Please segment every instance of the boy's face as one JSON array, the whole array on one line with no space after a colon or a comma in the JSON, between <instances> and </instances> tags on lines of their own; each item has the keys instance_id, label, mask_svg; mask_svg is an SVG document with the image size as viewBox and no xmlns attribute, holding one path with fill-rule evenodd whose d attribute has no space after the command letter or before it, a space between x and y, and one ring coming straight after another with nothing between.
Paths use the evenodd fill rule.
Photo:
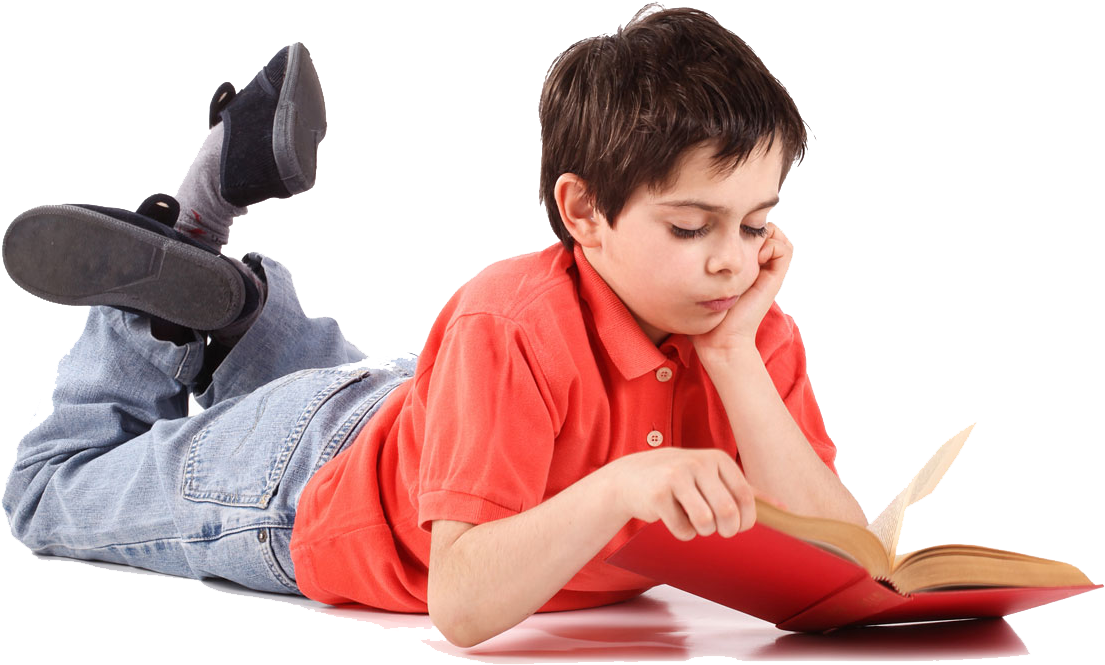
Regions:
<instances>
[{"instance_id":1,"label":"boy's face","mask_svg":"<svg viewBox=\"0 0 1105 665\"><path fill-rule=\"evenodd\" d=\"M707 332L718 325L739 296L753 284L759 273L758 253L764 241L762 235L770 209L777 203L783 162L781 141L776 139L770 152L756 150L743 165L728 173L719 173L712 163L713 146L700 146L689 151L672 186L656 193L642 185L630 197L612 229L603 221L595 226L595 237L581 246L588 261L625 304L652 342L658 344L670 333L693 335Z\"/></svg>"}]
</instances>

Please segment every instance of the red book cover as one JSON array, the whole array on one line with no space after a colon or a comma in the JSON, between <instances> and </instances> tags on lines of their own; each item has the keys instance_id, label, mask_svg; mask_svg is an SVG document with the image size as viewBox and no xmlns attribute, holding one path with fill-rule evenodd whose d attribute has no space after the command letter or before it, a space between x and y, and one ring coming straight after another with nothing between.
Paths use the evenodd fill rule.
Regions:
<instances>
[{"instance_id":1,"label":"red book cover","mask_svg":"<svg viewBox=\"0 0 1105 665\"><path fill-rule=\"evenodd\" d=\"M840 556L758 523L747 531L728 539L715 535L684 542L673 537L661 521L648 526L608 558L607 562L776 624L781 629L800 631L823 631L844 626L966 618L1003 616L1085 592L1101 585L1037 588L1026 587L978 588L919 592L908 595L899 593L888 583L875 580L864 568Z\"/></svg>"},{"instance_id":2,"label":"red book cover","mask_svg":"<svg viewBox=\"0 0 1105 665\"><path fill-rule=\"evenodd\" d=\"M1051 575L1035 578L1076 584L1050 587L974 586L900 593L890 581L876 579L862 566L840 551L819 547L758 521L752 528L729 539L716 535L683 542L673 537L661 521L644 528L606 560L612 564L774 623L780 629L799 631L823 631L846 626L1003 616L1099 588L1074 567L1056 561ZM870 559L872 543L862 544L863 536L876 540L884 552L894 552L906 507L931 493L961 449L974 425L948 440L868 529L871 533L851 535L861 540L835 540L861 547ZM799 517L758 501L761 518L775 513L771 524L805 534L812 540L834 540L845 527L855 530L857 526L833 525L831 520ZM994 554L1027 560L1033 557L991 550Z\"/></svg>"}]
</instances>

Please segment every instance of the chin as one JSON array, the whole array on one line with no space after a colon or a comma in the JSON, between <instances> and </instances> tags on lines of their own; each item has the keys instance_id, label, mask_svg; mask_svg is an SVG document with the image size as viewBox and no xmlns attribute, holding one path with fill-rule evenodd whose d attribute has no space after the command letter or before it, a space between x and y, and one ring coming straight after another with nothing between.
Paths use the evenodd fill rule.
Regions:
<instances>
[{"instance_id":1,"label":"chin","mask_svg":"<svg viewBox=\"0 0 1105 665\"><path fill-rule=\"evenodd\" d=\"M697 323L682 322L682 325L676 326L671 330L671 334L679 334L689 336L701 335L711 331L720 325L721 319L716 322L708 321Z\"/></svg>"}]
</instances>

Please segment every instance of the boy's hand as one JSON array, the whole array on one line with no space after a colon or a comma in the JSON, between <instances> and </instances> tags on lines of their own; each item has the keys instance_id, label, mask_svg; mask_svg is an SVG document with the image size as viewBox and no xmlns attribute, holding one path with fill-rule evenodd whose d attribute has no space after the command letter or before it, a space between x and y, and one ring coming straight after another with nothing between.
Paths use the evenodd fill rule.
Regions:
<instances>
[{"instance_id":1,"label":"boy's hand","mask_svg":"<svg viewBox=\"0 0 1105 665\"><path fill-rule=\"evenodd\" d=\"M668 448L635 453L616 459L604 468L613 477L615 509L627 519L636 518L650 523L661 519L675 538L686 541L698 535L707 536L716 532L726 538L751 528L755 521L755 492L746 480L735 459L721 450Z\"/></svg>"},{"instance_id":2,"label":"boy's hand","mask_svg":"<svg viewBox=\"0 0 1105 665\"><path fill-rule=\"evenodd\" d=\"M713 351L725 351L744 346L754 347L757 330L779 291L793 254L793 246L781 231L772 223L767 223L768 234L758 254L760 270L756 280L739 298L736 304L728 311L720 324L710 331L693 337L693 342L699 355Z\"/></svg>"}]
</instances>

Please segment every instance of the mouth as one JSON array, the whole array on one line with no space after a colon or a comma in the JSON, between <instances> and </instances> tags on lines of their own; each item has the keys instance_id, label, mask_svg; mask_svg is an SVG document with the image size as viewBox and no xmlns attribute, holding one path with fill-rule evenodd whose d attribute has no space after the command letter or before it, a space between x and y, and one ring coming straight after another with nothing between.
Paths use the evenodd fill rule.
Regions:
<instances>
[{"instance_id":1,"label":"mouth","mask_svg":"<svg viewBox=\"0 0 1105 665\"><path fill-rule=\"evenodd\" d=\"M736 304L740 296L738 295L727 298L705 301L700 301L698 304L712 311L719 312L728 310Z\"/></svg>"}]
</instances>

